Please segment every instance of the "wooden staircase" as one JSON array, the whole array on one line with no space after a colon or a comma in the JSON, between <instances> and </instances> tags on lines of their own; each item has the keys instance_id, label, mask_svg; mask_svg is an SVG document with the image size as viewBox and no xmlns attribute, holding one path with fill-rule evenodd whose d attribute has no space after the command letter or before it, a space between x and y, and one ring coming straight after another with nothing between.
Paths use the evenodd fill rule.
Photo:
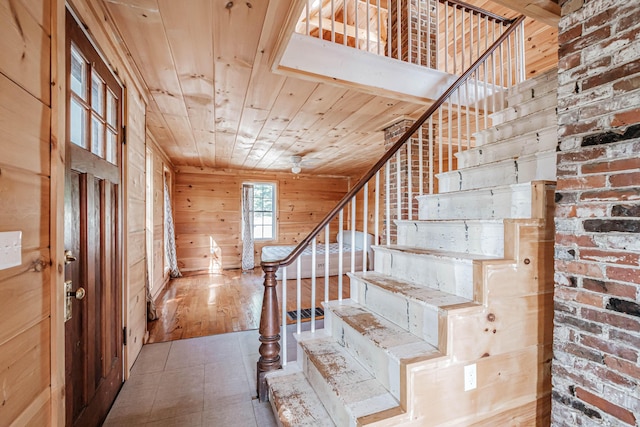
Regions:
<instances>
[{"instance_id":1,"label":"wooden staircase","mask_svg":"<svg viewBox=\"0 0 640 427\"><path fill-rule=\"evenodd\" d=\"M323 425L351 426L444 425L548 425L550 405L550 374L553 310L553 225L555 162L555 70L509 90L507 109L493 114L494 126L477 135L478 147L457 154L460 170L438 174L441 194L419 196L419 220L398 221L397 245L375 247L375 271L351 274L351 299L325 304L325 329L298 335L297 362L267 376L270 401L282 426Z\"/></svg>"}]
</instances>

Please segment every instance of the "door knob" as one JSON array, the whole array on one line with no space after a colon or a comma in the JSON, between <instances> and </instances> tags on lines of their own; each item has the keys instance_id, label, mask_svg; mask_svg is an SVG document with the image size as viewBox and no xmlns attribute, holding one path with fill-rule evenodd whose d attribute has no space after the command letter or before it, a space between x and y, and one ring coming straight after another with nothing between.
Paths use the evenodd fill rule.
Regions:
<instances>
[{"instance_id":1,"label":"door knob","mask_svg":"<svg viewBox=\"0 0 640 427\"><path fill-rule=\"evenodd\" d=\"M82 300L85 296L86 292L85 292L84 288L80 287L75 291L72 291L72 280L68 280L64 282L66 283L65 284L66 295L69 301L70 298L75 298L78 300Z\"/></svg>"},{"instance_id":2,"label":"door knob","mask_svg":"<svg viewBox=\"0 0 640 427\"><path fill-rule=\"evenodd\" d=\"M65 322L71 319L72 317L73 298L80 300L84 298L86 293L84 288L80 287L75 291L71 290L73 285L72 280L66 280L64 283L65 297L64 314L64 318Z\"/></svg>"},{"instance_id":3,"label":"door knob","mask_svg":"<svg viewBox=\"0 0 640 427\"><path fill-rule=\"evenodd\" d=\"M67 292L67 296L71 298L75 297L78 300L82 300L85 296L86 292L85 292L84 288L80 287L75 291Z\"/></svg>"},{"instance_id":4,"label":"door knob","mask_svg":"<svg viewBox=\"0 0 640 427\"><path fill-rule=\"evenodd\" d=\"M65 256L65 265L69 264L72 262L76 261L77 259L73 254L71 250L66 250L64 254Z\"/></svg>"}]
</instances>

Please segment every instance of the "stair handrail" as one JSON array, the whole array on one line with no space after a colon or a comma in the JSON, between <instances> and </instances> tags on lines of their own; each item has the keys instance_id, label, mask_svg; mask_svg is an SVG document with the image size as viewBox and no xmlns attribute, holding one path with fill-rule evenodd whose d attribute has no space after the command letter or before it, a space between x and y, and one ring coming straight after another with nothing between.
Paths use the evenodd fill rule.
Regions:
<instances>
[{"instance_id":1,"label":"stair handrail","mask_svg":"<svg viewBox=\"0 0 640 427\"><path fill-rule=\"evenodd\" d=\"M356 184L323 219L296 247L288 256L280 260L266 261L261 262L261 267L271 266L284 267L290 265L303 251L311 242L332 220L350 201L364 186L396 153L404 144L424 123L448 98L451 94L463 84L469 77L496 49L517 27L526 17L522 15L513 20L507 30L490 46L488 50L477 59L414 123L400 138Z\"/></svg>"},{"instance_id":2,"label":"stair handrail","mask_svg":"<svg viewBox=\"0 0 640 427\"><path fill-rule=\"evenodd\" d=\"M281 369L280 354L280 331L278 318L279 313L275 288L277 284L276 275L278 268L287 266L293 263L302 252L357 194L396 153L426 121L480 66L518 27L526 19L523 14L511 21L508 27L476 61L443 93L385 153L356 184L297 246L290 252L288 256L280 260L262 261L261 266L265 274L263 303L259 330L261 343L259 351L261 356L257 365L257 386L258 396L261 401L268 401L266 382L264 375L273 370Z\"/></svg>"},{"instance_id":3,"label":"stair handrail","mask_svg":"<svg viewBox=\"0 0 640 427\"><path fill-rule=\"evenodd\" d=\"M465 2L458 0L439 0L440 3L445 4L451 4L468 11L472 11L474 14L478 14L482 17L487 18L503 25L510 25L516 18L512 19L504 17L489 11Z\"/></svg>"}]
</instances>

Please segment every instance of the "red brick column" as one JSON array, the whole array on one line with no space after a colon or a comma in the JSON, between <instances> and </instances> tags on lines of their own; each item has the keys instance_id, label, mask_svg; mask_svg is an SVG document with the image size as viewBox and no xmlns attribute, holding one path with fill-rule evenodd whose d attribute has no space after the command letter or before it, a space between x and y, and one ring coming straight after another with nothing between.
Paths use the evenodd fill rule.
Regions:
<instances>
[{"instance_id":1,"label":"red brick column","mask_svg":"<svg viewBox=\"0 0 640 427\"><path fill-rule=\"evenodd\" d=\"M401 219L408 219L410 209L412 219L418 219L418 204L414 197L420 194L420 180L423 179L423 191L428 193L428 176L429 160L428 137L428 127L423 125L422 140L423 150L422 157L424 177L420 178L420 164L419 153L421 141L418 133L414 134L400 150L400 168L398 168L397 157L393 157L389 165L389 185L381 189L381 196L386 200L385 192L389 189L389 209L391 225L390 230L391 243L395 245L397 234L393 221L398 219L398 203L400 203ZM405 119L398 122L384 130L385 136L385 150L387 150L400 139L400 137L414 124L412 120ZM411 144L411 201L409 198L408 157L407 144ZM386 208L383 213L384 221L384 229L386 234ZM400 200L398 200L398 181L400 185Z\"/></svg>"},{"instance_id":2,"label":"red brick column","mask_svg":"<svg viewBox=\"0 0 640 427\"><path fill-rule=\"evenodd\" d=\"M437 0L391 0L389 3L392 23L391 38L386 42L391 43L391 57L407 62L435 68L436 52L436 14ZM398 21L401 25L400 56L398 46ZM411 56L409 59L409 34L411 34ZM400 9L400 19L398 19L398 9Z\"/></svg>"},{"instance_id":3,"label":"red brick column","mask_svg":"<svg viewBox=\"0 0 640 427\"><path fill-rule=\"evenodd\" d=\"M558 106L559 138L557 204L556 213L554 351L552 370L552 426L585 425L637 426L640 420L640 193L640 9L637 2L622 0L561 0L562 14L559 31L559 65Z\"/></svg>"}]
</instances>

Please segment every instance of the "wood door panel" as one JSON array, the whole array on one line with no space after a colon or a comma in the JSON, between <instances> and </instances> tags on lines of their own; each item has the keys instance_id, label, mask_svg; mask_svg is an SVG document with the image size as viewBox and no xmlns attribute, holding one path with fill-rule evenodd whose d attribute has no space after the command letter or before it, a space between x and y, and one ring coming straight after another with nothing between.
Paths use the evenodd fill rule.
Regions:
<instances>
[{"instance_id":1,"label":"wood door panel","mask_svg":"<svg viewBox=\"0 0 640 427\"><path fill-rule=\"evenodd\" d=\"M68 114L70 128L81 126L83 130L77 137L82 146L67 141L67 151L65 193L65 247L78 259L65 267L65 280L71 280L73 292L82 287L86 291L83 299L71 297L72 315L65 325L66 343L66 425L75 427L96 426L102 423L122 384L123 365L122 318L122 226L121 179L122 171L118 165L122 165L121 140L121 106L117 101L115 112L109 117L106 99L109 93L113 93L116 100L122 100L122 89L90 42L69 13L67 13L67 65L70 69L72 42L82 65L75 68L74 81L93 82L95 74L107 85L79 84L92 89L85 93L81 90L69 91L67 95L68 105L71 98L84 109L85 122ZM103 144L108 132L117 133L115 146L97 145L89 149L93 144ZM72 88L70 75L66 86ZM94 99L94 93L103 93Z\"/></svg>"},{"instance_id":2,"label":"wood door panel","mask_svg":"<svg viewBox=\"0 0 640 427\"><path fill-rule=\"evenodd\" d=\"M72 405L67 405L67 419L77 426L97 425L102 421L122 382L122 353L120 325L120 273L118 247L119 228L118 223L119 212L117 203L119 192L117 185L89 174L72 172L67 180L68 188L65 206L67 211L66 222L69 231L66 246L80 255L78 261L67 266L67 280L73 280L75 289L82 285L86 293L84 300L73 300L72 318L66 323L67 335L67 398Z\"/></svg>"},{"instance_id":3,"label":"wood door panel","mask_svg":"<svg viewBox=\"0 0 640 427\"><path fill-rule=\"evenodd\" d=\"M85 372L85 361L82 355L83 346L81 334L83 321L80 301L72 303L73 317L65 323L65 351L66 355L65 370L66 410L65 420L75 420L83 407L83 377ZM65 250L70 251L77 257L81 253L80 242L81 238L80 221L81 178L79 173L67 172L65 180ZM65 269L65 281L71 280L77 284L81 283L81 263L72 261ZM83 375L74 375L74 373L82 373Z\"/></svg>"}]
</instances>

